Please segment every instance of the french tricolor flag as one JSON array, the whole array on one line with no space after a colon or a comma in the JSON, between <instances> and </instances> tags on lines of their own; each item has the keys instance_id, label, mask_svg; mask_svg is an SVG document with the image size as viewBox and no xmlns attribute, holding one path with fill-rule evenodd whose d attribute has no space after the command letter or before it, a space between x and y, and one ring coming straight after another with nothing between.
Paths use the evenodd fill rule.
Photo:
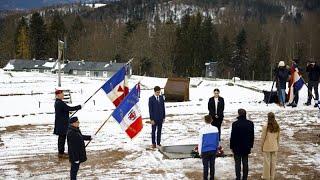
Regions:
<instances>
[{"instance_id":1,"label":"french tricolor flag","mask_svg":"<svg viewBox=\"0 0 320 180\"><path fill-rule=\"evenodd\" d=\"M108 97L113 103L113 104L117 107L126 96L128 94L129 90L126 79L127 66L124 66L105 83L102 87L103 91L104 90Z\"/></svg>"},{"instance_id":2,"label":"french tricolor flag","mask_svg":"<svg viewBox=\"0 0 320 180\"><path fill-rule=\"evenodd\" d=\"M290 86L288 95L289 97L289 103L292 103L294 98L294 90L298 91L303 87L304 83L303 79L302 78L298 68L296 64L293 64L290 69L291 78L290 78L289 82Z\"/></svg>"},{"instance_id":3,"label":"french tricolor flag","mask_svg":"<svg viewBox=\"0 0 320 180\"><path fill-rule=\"evenodd\" d=\"M141 130L143 128L141 112L138 103L139 103L140 89L140 85L138 84L134 86L134 87L130 92L120 104L114 111L111 116L119 123L121 127L127 134L131 139L135 137Z\"/></svg>"}]
</instances>

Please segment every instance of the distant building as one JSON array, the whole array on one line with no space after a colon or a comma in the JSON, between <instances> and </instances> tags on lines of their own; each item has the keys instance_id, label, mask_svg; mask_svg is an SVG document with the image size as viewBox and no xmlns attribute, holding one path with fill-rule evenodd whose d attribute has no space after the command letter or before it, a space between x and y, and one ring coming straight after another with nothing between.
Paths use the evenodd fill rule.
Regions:
<instances>
[{"instance_id":1,"label":"distant building","mask_svg":"<svg viewBox=\"0 0 320 180\"><path fill-rule=\"evenodd\" d=\"M118 63L110 61L109 63L105 62L101 62L85 61L67 61L67 63L61 65L61 74L75 75L91 77L110 77L122 67L126 64L124 63ZM30 60L14 59L9 61L3 69L6 71L14 71L37 72L48 72L57 73L58 69L58 65L55 61L35 60ZM132 68L129 64L128 73L126 74L131 75L132 73Z\"/></svg>"},{"instance_id":2,"label":"distant building","mask_svg":"<svg viewBox=\"0 0 320 180\"><path fill-rule=\"evenodd\" d=\"M3 69L6 71L15 71L34 72L42 72L40 73L46 72L51 73L51 70L54 66L55 62L42 60L35 60L17 59L11 59Z\"/></svg>"},{"instance_id":3,"label":"distant building","mask_svg":"<svg viewBox=\"0 0 320 180\"><path fill-rule=\"evenodd\" d=\"M218 62L207 62L209 63L205 63L206 68L205 77L212 78L216 78L217 76L217 68Z\"/></svg>"}]
</instances>

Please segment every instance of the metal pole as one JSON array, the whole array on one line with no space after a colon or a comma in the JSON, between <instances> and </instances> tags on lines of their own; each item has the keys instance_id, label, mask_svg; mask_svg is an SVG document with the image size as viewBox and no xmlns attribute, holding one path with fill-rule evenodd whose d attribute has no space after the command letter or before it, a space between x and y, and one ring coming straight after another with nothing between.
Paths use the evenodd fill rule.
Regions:
<instances>
[{"instance_id":1,"label":"metal pole","mask_svg":"<svg viewBox=\"0 0 320 180\"><path fill-rule=\"evenodd\" d=\"M67 39L65 35L64 37L64 41L63 54L63 63L65 63L66 57L66 53L67 43Z\"/></svg>"},{"instance_id":2,"label":"metal pole","mask_svg":"<svg viewBox=\"0 0 320 180\"><path fill-rule=\"evenodd\" d=\"M99 128L95 133L94 135L96 135L101 129L110 118L112 116L112 112L109 116ZM87 147L90 143L92 140L89 140L85 147Z\"/></svg>"},{"instance_id":3,"label":"metal pole","mask_svg":"<svg viewBox=\"0 0 320 180\"><path fill-rule=\"evenodd\" d=\"M60 43L58 39L58 87L61 87L61 52L59 46L60 46L59 42Z\"/></svg>"},{"instance_id":4,"label":"metal pole","mask_svg":"<svg viewBox=\"0 0 320 180\"><path fill-rule=\"evenodd\" d=\"M58 87L61 87L61 59L63 51L64 42L60 40L58 40Z\"/></svg>"}]
</instances>

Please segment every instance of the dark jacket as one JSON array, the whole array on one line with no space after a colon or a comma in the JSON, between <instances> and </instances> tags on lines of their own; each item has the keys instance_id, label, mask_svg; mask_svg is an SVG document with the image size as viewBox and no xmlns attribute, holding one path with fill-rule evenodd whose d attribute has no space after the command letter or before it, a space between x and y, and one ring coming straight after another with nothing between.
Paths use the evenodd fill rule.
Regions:
<instances>
[{"instance_id":1,"label":"dark jacket","mask_svg":"<svg viewBox=\"0 0 320 180\"><path fill-rule=\"evenodd\" d=\"M59 99L56 99L54 107L55 107L55 121L54 134L59 135L66 135L68 129L69 121L69 112L81 109L81 107L80 105L73 107L68 106L66 103Z\"/></svg>"},{"instance_id":2,"label":"dark jacket","mask_svg":"<svg viewBox=\"0 0 320 180\"><path fill-rule=\"evenodd\" d=\"M316 63L313 67L310 63L305 70L309 73L308 76L309 81L319 81L320 73L320 68Z\"/></svg>"},{"instance_id":3,"label":"dark jacket","mask_svg":"<svg viewBox=\"0 0 320 180\"><path fill-rule=\"evenodd\" d=\"M244 117L238 117L236 121L232 123L232 128L230 142L230 149L232 149L233 153L237 155L247 155L251 153L251 148L253 148L254 140L254 126L253 122L248 120Z\"/></svg>"},{"instance_id":4,"label":"dark jacket","mask_svg":"<svg viewBox=\"0 0 320 180\"><path fill-rule=\"evenodd\" d=\"M85 146L84 140L90 140L92 136L88 136L82 135L80 129L72 126L70 125L67 132L68 153L70 162L80 161L80 163L83 162L85 162L87 159L86 155Z\"/></svg>"},{"instance_id":5,"label":"dark jacket","mask_svg":"<svg viewBox=\"0 0 320 180\"><path fill-rule=\"evenodd\" d=\"M165 119L165 109L164 100L162 95L159 96L159 101L157 100L156 99L154 95L150 97L149 100L148 107L149 105L149 113L150 119L155 121L157 123L163 123L163 119Z\"/></svg>"},{"instance_id":6,"label":"dark jacket","mask_svg":"<svg viewBox=\"0 0 320 180\"><path fill-rule=\"evenodd\" d=\"M218 101L217 114L215 111L215 104L214 97L212 97L209 99L208 106L209 114L210 114L212 118L216 115L220 116L219 117L219 118L223 118L224 116L224 106L225 106L224 102L224 98L220 97L219 96Z\"/></svg>"},{"instance_id":7,"label":"dark jacket","mask_svg":"<svg viewBox=\"0 0 320 180\"><path fill-rule=\"evenodd\" d=\"M278 68L278 71L276 72L277 82L277 84L278 82L277 87L281 89L286 89L286 84L288 80L290 73L288 69L284 68Z\"/></svg>"}]
</instances>

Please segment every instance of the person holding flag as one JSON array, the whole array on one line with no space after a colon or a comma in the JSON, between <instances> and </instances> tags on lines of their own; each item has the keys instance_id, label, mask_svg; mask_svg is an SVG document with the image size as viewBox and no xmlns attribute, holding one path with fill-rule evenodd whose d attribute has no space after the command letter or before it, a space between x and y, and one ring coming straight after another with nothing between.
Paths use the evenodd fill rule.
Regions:
<instances>
[{"instance_id":1,"label":"person holding flag","mask_svg":"<svg viewBox=\"0 0 320 180\"><path fill-rule=\"evenodd\" d=\"M165 119L165 112L164 97L161 95L160 94L161 90L159 86L155 86L154 89L154 95L149 98L148 107L149 105L149 114L152 126L152 131L151 135L152 139L152 148L156 148L156 145L161 146L161 139L162 125ZM156 132L157 130L157 134L156 136Z\"/></svg>"},{"instance_id":2,"label":"person holding flag","mask_svg":"<svg viewBox=\"0 0 320 180\"><path fill-rule=\"evenodd\" d=\"M69 112L81 109L84 105L73 106L69 106L63 101L64 97L64 95L63 90L57 89L55 92L56 98L54 106L55 110L55 115L54 134L59 136L58 137L58 156L59 158L63 158L63 157L68 155L64 153L65 149L65 145L66 137L67 132L69 123Z\"/></svg>"},{"instance_id":3,"label":"person holding flag","mask_svg":"<svg viewBox=\"0 0 320 180\"><path fill-rule=\"evenodd\" d=\"M301 76L301 70L298 66L299 59L295 58L292 60L292 64L290 70L289 90L289 102L288 106L296 107L298 103L299 99L299 90L303 87L304 83L304 82Z\"/></svg>"}]
</instances>

